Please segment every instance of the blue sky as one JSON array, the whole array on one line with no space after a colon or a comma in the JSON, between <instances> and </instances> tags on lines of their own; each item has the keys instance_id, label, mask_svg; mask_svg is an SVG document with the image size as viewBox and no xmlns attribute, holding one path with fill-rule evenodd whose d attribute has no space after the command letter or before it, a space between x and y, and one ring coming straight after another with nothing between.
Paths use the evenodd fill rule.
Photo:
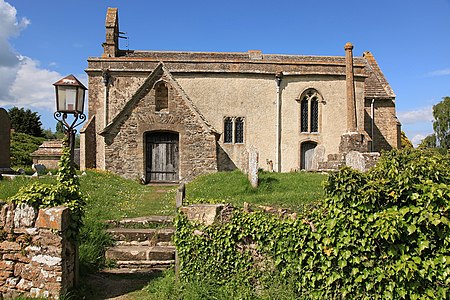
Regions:
<instances>
[{"instance_id":1,"label":"blue sky","mask_svg":"<svg viewBox=\"0 0 450 300\"><path fill-rule=\"evenodd\" d=\"M315 55L344 55L343 45L348 41L354 44L354 55L359 56L367 50L372 52L396 94L397 114L408 137L416 143L432 131L432 106L450 93L450 0L403 0L355 1L351 0L281 1L252 1L238 0L216 1L152 1L144 0L100 1L0 0L0 106L7 108L13 106L26 107L38 112L45 128L55 129L56 124L52 117L54 109L54 92L52 83L71 73L86 83L87 57L100 56L105 35L104 22L107 7L118 7L120 30L127 32L129 49L146 50L213 51L244 51L257 48L265 53ZM126 42L122 41L121 48L127 48Z\"/></svg>"}]
</instances>

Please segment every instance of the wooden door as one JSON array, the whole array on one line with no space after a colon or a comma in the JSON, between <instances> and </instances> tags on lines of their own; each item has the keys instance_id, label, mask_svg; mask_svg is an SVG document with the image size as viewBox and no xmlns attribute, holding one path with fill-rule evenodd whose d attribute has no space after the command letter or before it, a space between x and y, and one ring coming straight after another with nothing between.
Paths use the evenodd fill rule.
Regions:
<instances>
[{"instance_id":1,"label":"wooden door","mask_svg":"<svg viewBox=\"0 0 450 300\"><path fill-rule=\"evenodd\" d=\"M315 146L316 148L317 144L313 142L305 142L301 144L301 169L308 170L312 169L312 162Z\"/></svg>"},{"instance_id":2,"label":"wooden door","mask_svg":"<svg viewBox=\"0 0 450 300\"><path fill-rule=\"evenodd\" d=\"M150 182L177 182L179 179L179 137L177 133L163 132L152 132L146 134L146 180Z\"/></svg>"}]
</instances>

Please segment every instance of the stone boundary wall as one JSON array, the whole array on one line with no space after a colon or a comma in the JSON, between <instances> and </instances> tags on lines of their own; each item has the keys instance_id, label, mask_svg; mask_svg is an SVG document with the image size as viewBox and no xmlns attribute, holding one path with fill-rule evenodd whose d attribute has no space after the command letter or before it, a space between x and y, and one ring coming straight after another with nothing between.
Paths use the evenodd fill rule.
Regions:
<instances>
[{"instance_id":1,"label":"stone boundary wall","mask_svg":"<svg viewBox=\"0 0 450 300\"><path fill-rule=\"evenodd\" d=\"M53 299L58 299L74 286L77 248L75 243L68 238L70 219L70 209L62 206L38 210L25 204L16 205L0 201L0 299L9 299L23 295L29 297L41 297Z\"/></svg>"}]
</instances>

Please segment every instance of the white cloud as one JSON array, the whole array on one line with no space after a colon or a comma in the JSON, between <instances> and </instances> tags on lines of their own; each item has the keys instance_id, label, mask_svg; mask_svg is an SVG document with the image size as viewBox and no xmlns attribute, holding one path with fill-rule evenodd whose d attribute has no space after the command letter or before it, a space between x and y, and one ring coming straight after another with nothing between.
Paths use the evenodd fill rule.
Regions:
<instances>
[{"instance_id":1,"label":"white cloud","mask_svg":"<svg viewBox=\"0 0 450 300\"><path fill-rule=\"evenodd\" d=\"M40 67L39 62L28 57L21 56L16 50L12 48L9 42L9 38L18 36L22 30L26 28L31 22L25 18L18 20L16 9L4 0L0 0L0 106L10 106L27 107L54 110L54 88L52 84L62 77L60 74Z\"/></svg>"},{"instance_id":2,"label":"white cloud","mask_svg":"<svg viewBox=\"0 0 450 300\"><path fill-rule=\"evenodd\" d=\"M421 134L418 134L414 136L411 140L411 141L415 148L416 147L417 147L426 136L425 136Z\"/></svg>"},{"instance_id":3,"label":"white cloud","mask_svg":"<svg viewBox=\"0 0 450 300\"><path fill-rule=\"evenodd\" d=\"M432 113L432 106L429 106L421 108L415 110L403 112L398 112L398 117L402 124L409 124L421 122L430 122L434 120Z\"/></svg>"},{"instance_id":4,"label":"white cloud","mask_svg":"<svg viewBox=\"0 0 450 300\"><path fill-rule=\"evenodd\" d=\"M448 68L446 69L436 70L428 73L429 76L443 76L450 75L450 68Z\"/></svg>"},{"instance_id":5,"label":"white cloud","mask_svg":"<svg viewBox=\"0 0 450 300\"><path fill-rule=\"evenodd\" d=\"M59 80L62 76L57 72L39 68L39 63L27 57L21 58L20 67L17 73L17 76L10 89L10 94L13 98L13 105L21 107L26 107L45 108L53 111L55 107L55 99L54 101L55 93L53 83Z\"/></svg>"}]
</instances>

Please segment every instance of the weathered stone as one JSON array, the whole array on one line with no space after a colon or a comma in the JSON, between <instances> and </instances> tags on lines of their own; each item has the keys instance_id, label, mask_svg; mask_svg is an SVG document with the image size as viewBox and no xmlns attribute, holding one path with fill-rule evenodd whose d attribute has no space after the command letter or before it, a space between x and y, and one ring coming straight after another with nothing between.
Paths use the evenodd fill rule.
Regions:
<instances>
[{"instance_id":1,"label":"weathered stone","mask_svg":"<svg viewBox=\"0 0 450 300\"><path fill-rule=\"evenodd\" d=\"M7 253L3 255L3 259L17 262L29 263L31 261L30 258L23 254L23 250L19 252L11 253ZM1 268L2 263L0 260L0 270Z\"/></svg>"},{"instance_id":2,"label":"weathered stone","mask_svg":"<svg viewBox=\"0 0 450 300\"><path fill-rule=\"evenodd\" d=\"M31 227L33 226L37 216L37 209L25 203L20 203L22 204L18 204L15 210L14 219L14 227L16 228Z\"/></svg>"},{"instance_id":3,"label":"weathered stone","mask_svg":"<svg viewBox=\"0 0 450 300\"><path fill-rule=\"evenodd\" d=\"M41 228L55 229L56 230L61 231L65 230L68 226L70 221L70 211L67 207L60 206L54 207L40 210L36 222L36 227Z\"/></svg>"},{"instance_id":4,"label":"weathered stone","mask_svg":"<svg viewBox=\"0 0 450 300\"><path fill-rule=\"evenodd\" d=\"M52 256L48 255L36 255L31 258L31 260L40 264L46 265L51 267L60 265L62 259L59 257Z\"/></svg>"},{"instance_id":5,"label":"weathered stone","mask_svg":"<svg viewBox=\"0 0 450 300\"><path fill-rule=\"evenodd\" d=\"M319 168L319 164L325 161L325 147L322 145L317 145L314 149L314 151L311 166L311 170L318 170Z\"/></svg>"},{"instance_id":6,"label":"weathered stone","mask_svg":"<svg viewBox=\"0 0 450 300\"><path fill-rule=\"evenodd\" d=\"M176 199L176 206L177 208L182 206L183 205L183 201L185 197L185 184L183 183L181 183L177 190Z\"/></svg>"},{"instance_id":7,"label":"weathered stone","mask_svg":"<svg viewBox=\"0 0 450 300\"><path fill-rule=\"evenodd\" d=\"M4 230L8 231L12 231L14 227L14 207L15 207L13 203L7 203L9 204L4 204L0 209L0 226L2 226Z\"/></svg>"},{"instance_id":8,"label":"weathered stone","mask_svg":"<svg viewBox=\"0 0 450 300\"><path fill-rule=\"evenodd\" d=\"M248 150L248 178L252 187L255 188L259 187L258 186L258 172L259 166L258 164L259 154L255 147L250 147Z\"/></svg>"},{"instance_id":9,"label":"weathered stone","mask_svg":"<svg viewBox=\"0 0 450 300\"><path fill-rule=\"evenodd\" d=\"M0 250L4 250L15 251L21 250L21 247L19 243L15 242L13 242L5 240L5 241L0 242Z\"/></svg>"},{"instance_id":10,"label":"weathered stone","mask_svg":"<svg viewBox=\"0 0 450 300\"><path fill-rule=\"evenodd\" d=\"M184 206L180 208L180 211L187 216L188 220L191 221L206 225L211 225L217 222L221 222L221 214L226 205L223 204L196 204L194 205Z\"/></svg>"},{"instance_id":11,"label":"weathered stone","mask_svg":"<svg viewBox=\"0 0 450 300\"><path fill-rule=\"evenodd\" d=\"M354 132L350 132L348 133L344 133L341 137L341 141L339 145L339 152L342 153L347 153L351 151L366 152L368 152L369 149L368 140L364 135L364 134Z\"/></svg>"},{"instance_id":12,"label":"weathered stone","mask_svg":"<svg viewBox=\"0 0 450 300\"><path fill-rule=\"evenodd\" d=\"M350 151L346 156L346 166L352 167L354 169L362 172L366 171L365 160L363 156L360 152L354 151Z\"/></svg>"},{"instance_id":13,"label":"weathered stone","mask_svg":"<svg viewBox=\"0 0 450 300\"><path fill-rule=\"evenodd\" d=\"M9 174L14 172L10 167L11 162L10 159L10 136L11 124L9 116L5 109L0 108L0 174L5 173Z\"/></svg>"}]
</instances>

